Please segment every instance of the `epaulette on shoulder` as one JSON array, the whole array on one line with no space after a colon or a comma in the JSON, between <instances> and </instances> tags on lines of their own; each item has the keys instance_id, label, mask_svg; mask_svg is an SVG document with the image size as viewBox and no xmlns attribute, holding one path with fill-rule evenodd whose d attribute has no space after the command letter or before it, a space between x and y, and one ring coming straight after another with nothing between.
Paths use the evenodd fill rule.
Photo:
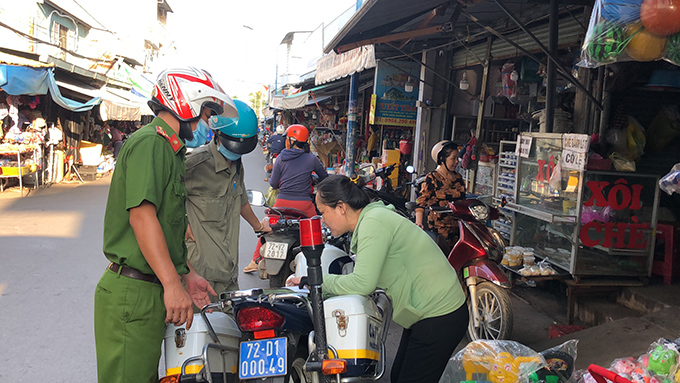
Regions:
<instances>
[{"instance_id":1,"label":"epaulette on shoulder","mask_svg":"<svg viewBox=\"0 0 680 383\"><path fill-rule=\"evenodd\" d=\"M161 127L160 126L156 126L156 133L164 137L170 144L172 148L175 152L181 148L182 144L182 143L173 132L173 136L169 136L165 130Z\"/></svg>"}]
</instances>

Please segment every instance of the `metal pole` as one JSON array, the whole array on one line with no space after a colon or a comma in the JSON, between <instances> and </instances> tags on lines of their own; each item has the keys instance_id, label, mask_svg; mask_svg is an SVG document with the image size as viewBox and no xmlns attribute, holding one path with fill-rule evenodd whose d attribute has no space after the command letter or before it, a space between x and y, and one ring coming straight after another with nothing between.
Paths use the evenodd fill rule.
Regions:
<instances>
[{"instance_id":1,"label":"metal pole","mask_svg":"<svg viewBox=\"0 0 680 383\"><path fill-rule=\"evenodd\" d=\"M357 72L352 74L350 80L350 87L348 105L348 117L347 132L345 152L345 167L344 174L352 178L354 176L355 148L357 124L358 91L360 78L360 74ZM359 10L362 4L363 0L356 0L356 10Z\"/></svg>"},{"instance_id":2,"label":"metal pole","mask_svg":"<svg viewBox=\"0 0 680 383\"><path fill-rule=\"evenodd\" d=\"M546 123L544 127L541 127L540 132L553 132L554 125L555 105L555 95L556 91L555 87L556 73L556 63L552 60L548 60L547 67L547 76L545 114ZM552 56L556 55L558 43L558 5L556 0L550 0L549 29L549 51Z\"/></svg>"}]
</instances>

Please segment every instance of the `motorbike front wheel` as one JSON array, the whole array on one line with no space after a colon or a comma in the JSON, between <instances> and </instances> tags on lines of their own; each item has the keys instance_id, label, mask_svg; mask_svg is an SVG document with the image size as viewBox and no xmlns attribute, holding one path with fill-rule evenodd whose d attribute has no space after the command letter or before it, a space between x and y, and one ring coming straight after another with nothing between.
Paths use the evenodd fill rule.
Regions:
<instances>
[{"instance_id":1,"label":"motorbike front wheel","mask_svg":"<svg viewBox=\"0 0 680 383\"><path fill-rule=\"evenodd\" d=\"M475 297L469 297L469 299L476 299L477 303L477 310L479 321L479 327L475 327L472 315L472 306L468 300L468 307L470 311L470 317L468 329L468 338L472 341L481 339L492 340L508 339L512 331L513 325L513 314L511 301L509 295L505 289L496 285L491 282L486 281L477 285Z\"/></svg>"}]
</instances>

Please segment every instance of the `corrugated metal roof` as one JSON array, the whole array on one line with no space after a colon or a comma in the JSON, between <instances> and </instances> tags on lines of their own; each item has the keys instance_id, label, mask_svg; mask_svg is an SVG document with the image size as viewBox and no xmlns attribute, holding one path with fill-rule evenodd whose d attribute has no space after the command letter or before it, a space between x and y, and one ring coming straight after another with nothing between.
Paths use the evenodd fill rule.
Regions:
<instances>
[{"instance_id":1,"label":"corrugated metal roof","mask_svg":"<svg viewBox=\"0 0 680 383\"><path fill-rule=\"evenodd\" d=\"M0 64L18 66L26 66L36 68L47 68L54 67L54 63L45 63L38 61L22 57L9 54L8 53L0 52Z\"/></svg>"}]
</instances>

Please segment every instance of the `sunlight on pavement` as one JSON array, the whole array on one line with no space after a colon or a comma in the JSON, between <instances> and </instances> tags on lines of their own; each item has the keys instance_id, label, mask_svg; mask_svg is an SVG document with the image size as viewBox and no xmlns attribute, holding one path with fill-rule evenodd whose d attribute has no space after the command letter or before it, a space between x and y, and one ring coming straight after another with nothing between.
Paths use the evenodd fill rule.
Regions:
<instances>
[{"instance_id":1,"label":"sunlight on pavement","mask_svg":"<svg viewBox=\"0 0 680 383\"><path fill-rule=\"evenodd\" d=\"M14 212L0 215L0 225L3 229L0 233L0 237L41 237L64 238L77 238L80 236L82 223L85 217L85 212L47 211L41 211L39 212Z\"/></svg>"}]
</instances>

